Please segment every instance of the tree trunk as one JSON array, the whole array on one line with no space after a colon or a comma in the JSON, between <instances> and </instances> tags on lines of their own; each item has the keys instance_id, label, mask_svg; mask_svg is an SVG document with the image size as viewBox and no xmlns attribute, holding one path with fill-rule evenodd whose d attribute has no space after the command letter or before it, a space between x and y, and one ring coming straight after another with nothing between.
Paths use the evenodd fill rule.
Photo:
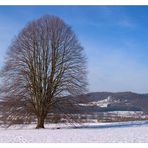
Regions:
<instances>
[{"instance_id":1,"label":"tree trunk","mask_svg":"<svg viewBox=\"0 0 148 148\"><path fill-rule=\"evenodd\" d=\"M37 119L37 124L36 129L43 128L44 128L44 123L45 119L44 116L38 116Z\"/></svg>"}]
</instances>

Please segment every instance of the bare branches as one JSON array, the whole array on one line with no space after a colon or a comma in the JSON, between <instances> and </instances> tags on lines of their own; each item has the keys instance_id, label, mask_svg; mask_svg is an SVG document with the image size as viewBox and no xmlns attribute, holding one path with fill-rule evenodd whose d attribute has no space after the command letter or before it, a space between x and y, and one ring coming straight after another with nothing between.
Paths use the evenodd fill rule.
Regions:
<instances>
[{"instance_id":1,"label":"bare branches","mask_svg":"<svg viewBox=\"0 0 148 148\"><path fill-rule=\"evenodd\" d=\"M86 79L86 59L81 46L78 40L70 27L66 24L59 18L55 16L46 15L37 20L33 21L26 26L19 34L15 40L10 47L6 64L2 72L5 83L3 91L6 97L10 97L14 98L21 95L33 105L34 112L39 120L42 120L39 118L45 118L52 103L56 97L60 97L66 95L78 95L86 91L87 82ZM38 125L39 127L44 125Z\"/></svg>"}]
</instances>

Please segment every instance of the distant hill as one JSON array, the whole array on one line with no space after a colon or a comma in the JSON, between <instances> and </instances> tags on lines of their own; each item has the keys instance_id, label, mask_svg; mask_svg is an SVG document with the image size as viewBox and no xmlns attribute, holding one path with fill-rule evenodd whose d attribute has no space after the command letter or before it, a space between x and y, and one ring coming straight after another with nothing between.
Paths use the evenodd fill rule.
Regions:
<instances>
[{"instance_id":1,"label":"distant hill","mask_svg":"<svg viewBox=\"0 0 148 148\"><path fill-rule=\"evenodd\" d=\"M71 102L73 102L78 109L78 113L89 113L98 112L117 111L142 111L146 114L148 114L148 94L139 94L131 92L119 92L115 93L111 92L94 92L90 93L78 96L71 100ZM64 109L67 112L73 112L73 109L68 107ZM70 100L70 97L66 98ZM77 112L75 111L74 111L75 113Z\"/></svg>"},{"instance_id":2,"label":"distant hill","mask_svg":"<svg viewBox=\"0 0 148 148\"><path fill-rule=\"evenodd\" d=\"M56 100L57 104L56 103L50 108L48 116L48 121L50 122L57 121L65 119L68 120L73 118L76 122L78 120L82 122L91 121L96 120L100 122L101 122L124 121L146 119L148 119L148 94L139 94L131 92L119 92L115 93L111 92L91 92L93 93L89 93L82 95L81 95L74 97L70 96L66 96L61 98L56 98L60 100ZM24 122L24 116L26 116L27 118L26 112L23 107L26 102L22 100L22 102L15 102L11 101L8 103L4 101L0 101L0 115L1 119L0 120L4 120L5 122L5 118L9 117L9 111L10 109L11 111L11 116L12 118L17 120L22 123ZM31 116L27 116L31 118L30 122L34 118L34 114L31 114ZM17 117L19 116L21 120L14 118ZM31 108L27 108L28 111L31 111ZM9 107L10 104L11 108L11 109ZM20 112L17 111L20 110Z\"/></svg>"}]
</instances>

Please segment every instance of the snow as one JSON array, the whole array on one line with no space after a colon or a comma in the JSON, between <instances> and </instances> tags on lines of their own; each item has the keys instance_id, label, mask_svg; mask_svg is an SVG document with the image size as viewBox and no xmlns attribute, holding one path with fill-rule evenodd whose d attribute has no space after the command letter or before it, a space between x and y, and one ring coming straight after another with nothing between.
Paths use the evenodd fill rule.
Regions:
<instances>
[{"instance_id":1,"label":"snow","mask_svg":"<svg viewBox=\"0 0 148 148\"><path fill-rule=\"evenodd\" d=\"M143 111L107 111L109 112L104 112L103 114L104 116L117 117L127 117L136 118L143 119L147 118L147 117L146 113L145 115Z\"/></svg>"},{"instance_id":2,"label":"snow","mask_svg":"<svg viewBox=\"0 0 148 148\"><path fill-rule=\"evenodd\" d=\"M112 96L109 96L105 99L97 101L93 101L86 104L81 103L78 105L83 106L95 106L102 107L106 107L110 104L114 103L118 103L121 101L117 100L114 100L110 97Z\"/></svg>"},{"instance_id":3,"label":"snow","mask_svg":"<svg viewBox=\"0 0 148 148\"><path fill-rule=\"evenodd\" d=\"M120 114L121 115L133 115L138 114L143 115L144 114L143 111L108 111L108 113Z\"/></svg>"},{"instance_id":4,"label":"snow","mask_svg":"<svg viewBox=\"0 0 148 148\"><path fill-rule=\"evenodd\" d=\"M34 129L35 125L16 125L6 129L1 127L0 130L0 143L24 143L22 142L29 143L125 143L123 142L130 143L140 143L147 143L148 141L148 121L136 121L134 122L130 122L108 123L86 123L82 125L80 125L76 128L73 127L73 125L56 124L52 124L44 125L47 127L44 129Z\"/></svg>"}]
</instances>

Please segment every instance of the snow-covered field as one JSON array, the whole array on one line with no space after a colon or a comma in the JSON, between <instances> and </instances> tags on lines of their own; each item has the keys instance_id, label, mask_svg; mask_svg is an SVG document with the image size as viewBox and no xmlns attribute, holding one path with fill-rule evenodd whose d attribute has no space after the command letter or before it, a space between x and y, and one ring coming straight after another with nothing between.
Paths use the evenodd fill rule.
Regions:
<instances>
[{"instance_id":1,"label":"snow-covered field","mask_svg":"<svg viewBox=\"0 0 148 148\"><path fill-rule=\"evenodd\" d=\"M71 125L66 126L61 124L56 124L48 125L47 124L45 129L34 129L34 125L21 126L16 125L6 129L1 127L0 130L0 143L23 143L21 142L33 143L84 143L125 143L123 142L130 143L128 142L135 143L148 143L148 121L137 121L136 122L132 122L110 123L101 123L83 124L76 128Z\"/></svg>"}]
</instances>

